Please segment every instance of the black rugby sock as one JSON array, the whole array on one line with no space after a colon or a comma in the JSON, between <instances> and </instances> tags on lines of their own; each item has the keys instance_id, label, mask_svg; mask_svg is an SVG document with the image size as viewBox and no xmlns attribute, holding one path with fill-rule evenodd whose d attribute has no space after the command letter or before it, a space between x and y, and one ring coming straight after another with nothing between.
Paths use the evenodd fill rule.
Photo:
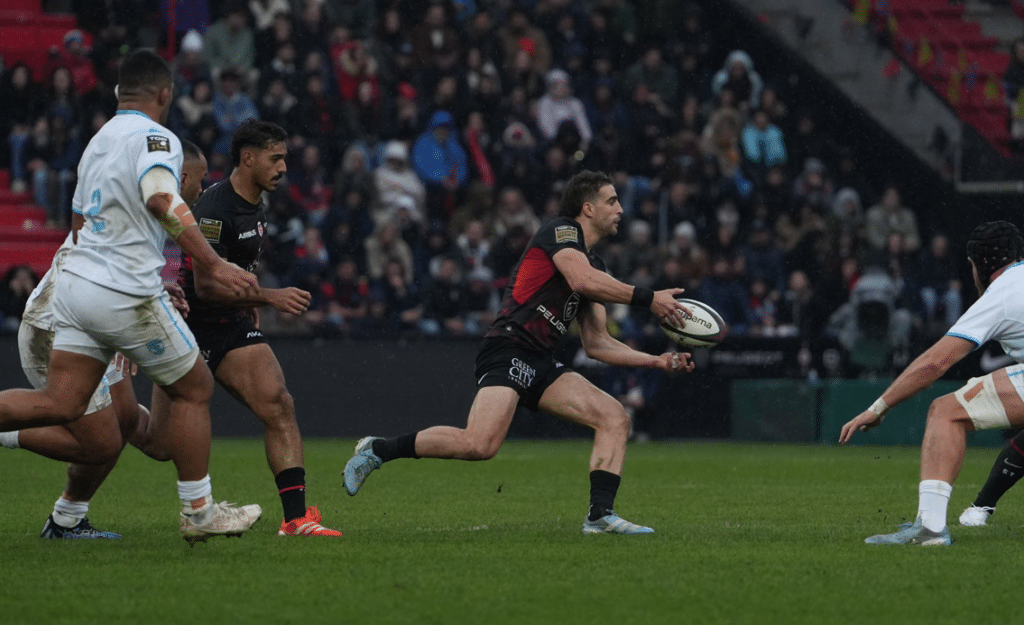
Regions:
<instances>
[{"instance_id":1,"label":"black rugby sock","mask_svg":"<svg viewBox=\"0 0 1024 625\"><path fill-rule=\"evenodd\" d=\"M279 493L284 511L284 518L286 522L306 515L305 496L304 467L293 467L282 471L275 476L275 481L279 489Z\"/></svg>"},{"instance_id":2,"label":"black rugby sock","mask_svg":"<svg viewBox=\"0 0 1024 625\"><path fill-rule=\"evenodd\" d=\"M595 470L590 472L591 493L590 498L590 508L588 519L593 522L606 515L613 510L614 500L621 481L621 476L602 470Z\"/></svg>"},{"instance_id":3,"label":"black rugby sock","mask_svg":"<svg viewBox=\"0 0 1024 625\"><path fill-rule=\"evenodd\" d=\"M379 457L384 463L398 458L419 458L415 451L415 442L418 431L393 438L376 440L372 444L373 453Z\"/></svg>"},{"instance_id":4,"label":"black rugby sock","mask_svg":"<svg viewBox=\"0 0 1024 625\"><path fill-rule=\"evenodd\" d=\"M980 507L988 507L995 508L998 501L1006 492L1024 476L1024 453L1020 450L1024 449L1024 432L1016 435L997 457L987 480L975 500L973 505Z\"/></svg>"}]
</instances>

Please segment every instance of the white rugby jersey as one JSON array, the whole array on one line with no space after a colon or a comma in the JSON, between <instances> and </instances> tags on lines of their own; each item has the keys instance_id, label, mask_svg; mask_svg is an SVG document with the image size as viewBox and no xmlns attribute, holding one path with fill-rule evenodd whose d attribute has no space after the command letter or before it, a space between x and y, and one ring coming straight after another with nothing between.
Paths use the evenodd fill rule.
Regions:
<instances>
[{"instance_id":1,"label":"white rugby jersey","mask_svg":"<svg viewBox=\"0 0 1024 625\"><path fill-rule=\"evenodd\" d=\"M66 271L116 291L139 296L158 295L162 288L160 272L165 263L163 248L167 233L145 207L140 186L140 179L153 167L166 167L179 182L183 158L181 143L173 133L141 112L122 109L101 128L88 144L78 167L78 181L72 205L74 211L84 216L85 224L78 234L78 242L69 253L64 267Z\"/></svg>"},{"instance_id":2,"label":"white rugby jersey","mask_svg":"<svg viewBox=\"0 0 1024 625\"><path fill-rule=\"evenodd\" d=\"M49 331L54 331L54 323L51 305L55 283L67 256L74 245L73 233L69 232L65 240L55 254L49 269L28 298L22 318L24 322L38 329Z\"/></svg>"},{"instance_id":3,"label":"white rugby jersey","mask_svg":"<svg viewBox=\"0 0 1024 625\"><path fill-rule=\"evenodd\" d=\"M1007 355L1019 363L1024 363L1024 260L1013 264L991 283L986 290L978 299L960 318L946 334L971 341L980 346L989 340L997 340Z\"/></svg>"}]
</instances>

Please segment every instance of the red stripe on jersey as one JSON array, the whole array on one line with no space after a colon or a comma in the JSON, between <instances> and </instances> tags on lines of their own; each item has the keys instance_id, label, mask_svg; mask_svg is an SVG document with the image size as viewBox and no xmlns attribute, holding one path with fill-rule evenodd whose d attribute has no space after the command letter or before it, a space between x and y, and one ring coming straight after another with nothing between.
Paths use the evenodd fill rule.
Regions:
<instances>
[{"instance_id":1,"label":"red stripe on jersey","mask_svg":"<svg viewBox=\"0 0 1024 625\"><path fill-rule=\"evenodd\" d=\"M527 251L516 274L512 295L517 304L522 305L534 295L556 272L556 267L545 251L540 248L534 247Z\"/></svg>"}]
</instances>

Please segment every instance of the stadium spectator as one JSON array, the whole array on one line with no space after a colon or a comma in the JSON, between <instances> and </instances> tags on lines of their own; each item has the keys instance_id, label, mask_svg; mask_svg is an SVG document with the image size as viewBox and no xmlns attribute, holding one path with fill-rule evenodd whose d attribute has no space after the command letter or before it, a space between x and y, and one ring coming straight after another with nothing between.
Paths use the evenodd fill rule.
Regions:
<instances>
[{"instance_id":1,"label":"stadium spectator","mask_svg":"<svg viewBox=\"0 0 1024 625\"><path fill-rule=\"evenodd\" d=\"M294 94L289 89L285 78L281 75L273 75L269 80L257 104L261 120L272 122L286 128L295 128L294 116L297 109L298 101Z\"/></svg>"},{"instance_id":2,"label":"stadium spectator","mask_svg":"<svg viewBox=\"0 0 1024 625\"><path fill-rule=\"evenodd\" d=\"M357 91L362 84L370 84L374 100L379 97L378 61L369 53L363 41L356 40L332 45L331 56L335 79L339 95L343 101L349 101L356 98Z\"/></svg>"},{"instance_id":3,"label":"stadium spectator","mask_svg":"<svg viewBox=\"0 0 1024 625\"><path fill-rule=\"evenodd\" d=\"M430 287L425 295L423 319L420 328L428 335L463 336L470 332L466 320L467 295L463 282L463 271L457 258L446 257L440 259L436 273L432 277Z\"/></svg>"},{"instance_id":4,"label":"stadium spectator","mask_svg":"<svg viewBox=\"0 0 1024 625\"><path fill-rule=\"evenodd\" d=\"M727 57L722 67L712 78L712 92L715 97L719 97L724 91L731 92L735 100L735 105L738 109L746 111L757 107L760 101L763 88L763 81L759 73L755 71L753 61L749 54L742 50L734 50Z\"/></svg>"},{"instance_id":5,"label":"stadium spectator","mask_svg":"<svg viewBox=\"0 0 1024 625\"><path fill-rule=\"evenodd\" d=\"M327 91L323 76L315 71L306 74L303 93L297 97L299 101L295 113L296 125L293 130L293 135L298 135L309 141L316 141L327 154L331 155L331 149L337 145L342 131L342 112L334 94Z\"/></svg>"},{"instance_id":6,"label":"stadium spectator","mask_svg":"<svg viewBox=\"0 0 1024 625\"><path fill-rule=\"evenodd\" d=\"M296 59L301 59L300 51L295 40L294 24L292 14L279 12L275 16L270 28L255 33L255 38L257 53L257 65L261 71L266 71L274 55L278 53L280 46L287 44L292 44Z\"/></svg>"},{"instance_id":7,"label":"stadium spectator","mask_svg":"<svg viewBox=\"0 0 1024 625\"><path fill-rule=\"evenodd\" d=\"M82 99L76 92L71 72L67 67L57 66L52 72L48 83L44 89L43 100L44 108L40 115L64 117L72 133L77 135L81 133L85 122L85 107Z\"/></svg>"},{"instance_id":8,"label":"stadium spectator","mask_svg":"<svg viewBox=\"0 0 1024 625\"><path fill-rule=\"evenodd\" d=\"M752 314L752 323L749 329L750 334L756 336L773 336L777 335L778 319L778 300L781 295L781 291L772 289L761 274L753 274L749 281L748 290L750 307Z\"/></svg>"},{"instance_id":9,"label":"stadium spectator","mask_svg":"<svg viewBox=\"0 0 1024 625\"><path fill-rule=\"evenodd\" d=\"M402 270L404 283L412 283L414 278L414 259L412 251L407 242L402 239L399 228L393 220L378 225L371 236L367 237L364 243L366 255L366 262L367 274L371 281L378 281L384 278L389 263L393 261L398 263Z\"/></svg>"},{"instance_id":10,"label":"stadium spectator","mask_svg":"<svg viewBox=\"0 0 1024 625\"><path fill-rule=\"evenodd\" d=\"M192 84L190 89L177 97L169 115L169 126L180 135L190 139L198 137L200 124L205 119L215 121L213 109L213 100L214 96L210 79L200 77Z\"/></svg>"},{"instance_id":11,"label":"stadium spectator","mask_svg":"<svg viewBox=\"0 0 1024 625\"><path fill-rule=\"evenodd\" d=\"M593 133L582 103L579 99L572 95L569 76L563 69L552 69L546 77L547 87L547 92L539 99L537 111L537 123L542 135L546 140L551 141L555 139L563 123L571 123L577 130L582 142L580 148L585 153L593 137Z\"/></svg>"},{"instance_id":12,"label":"stadium spectator","mask_svg":"<svg viewBox=\"0 0 1024 625\"><path fill-rule=\"evenodd\" d=\"M247 119L259 119L259 112L253 101L242 90L242 74L232 66L220 69L219 80L219 88L215 91L212 101L212 112L221 135L214 147L215 151L222 155L228 154L232 134Z\"/></svg>"},{"instance_id":13,"label":"stadium spectator","mask_svg":"<svg viewBox=\"0 0 1024 625\"><path fill-rule=\"evenodd\" d=\"M204 47L203 36L197 31L189 30L181 40L178 54L175 58L173 64L175 91L180 94L189 94L197 81L202 80L209 80L211 76L211 68L203 53Z\"/></svg>"},{"instance_id":14,"label":"stadium spectator","mask_svg":"<svg viewBox=\"0 0 1024 625\"><path fill-rule=\"evenodd\" d=\"M542 76L550 69L552 61L552 54L548 40L543 31L533 25L529 14L518 5L512 5L506 15L505 23L497 29L497 36L502 45L506 73L514 74L515 70L510 71L510 63L514 65L518 56L528 67L519 70L529 69L537 75Z\"/></svg>"},{"instance_id":15,"label":"stadium spectator","mask_svg":"<svg viewBox=\"0 0 1024 625\"><path fill-rule=\"evenodd\" d=\"M443 57L452 57L457 58L461 53L461 43L458 33L451 24L451 17L448 12L448 5L441 3L432 3L427 5L420 22L411 32L411 41L417 66L421 69L433 70L439 66L451 67L451 61Z\"/></svg>"},{"instance_id":16,"label":"stadium spectator","mask_svg":"<svg viewBox=\"0 0 1024 625\"><path fill-rule=\"evenodd\" d=\"M823 131L818 126L816 116L811 110L803 110L797 116L794 128L787 133L787 145L789 149L792 174L799 174L799 168L805 166L808 159L814 158L824 164L833 162L833 151L830 141Z\"/></svg>"},{"instance_id":17,"label":"stadium spectator","mask_svg":"<svg viewBox=\"0 0 1024 625\"><path fill-rule=\"evenodd\" d=\"M818 158L810 157L803 163L803 169L793 182L793 203L798 204L810 204L819 214L825 214L831 209L833 202L833 183L829 177L824 163Z\"/></svg>"},{"instance_id":18,"label":"stadium spectator","mask_svg":"<svg viewBox=\"0 0 1024 625\"><path fill-rule=\"evenodd\" d=\"M448 111L439 110L432 115L425 131L417 138L412 150L412 166L426 186L427 192L427 213L432 218L447 216L453 211L458 192L467 184L469 175L467 155L463 147L459 144L452 116Z\"/></svg>"},{"instance_id":19,"label":"stadium spectator","mask_svg":"<svg viewBox=\"0 0 1024 625\"><path fill-rule=\"evenodd\" d=\"M922 315L925 326L931 335L937 336L943 333L958 320L964 310L962 275L959 259L952 254L948 236L942 233L934 233L931 238L928 247L920 252L914 274L915 281L919 288L919 295L923 309Z\"/></svg>"},{"instance_id":20,"label":"stadium spectator","mask_svg":"<svg viewBox=\"0 0 1024 625\"><path fill-rule=\"evenodd\" d=\"M490 266L492 245L486 235L485 226L481 220L473 219L468 221L456 239L455 243L467 268L471 271L478 268L485 268Z\"/></svg>"},{"instance_id":21,"label":"stadium spectator","mask_svg":"<svg viewBox=\"0 0 1024 625\"><path fill-rule=\"evenodd\" d=\"M66 115L57 114L38 120L26 153L27 169L31 172L33 197L37 204L46 208L48 227L70 228L72 196L76 179L76 172L84 147Z\"/></svg>"},{"instance_id":22,"label":"stadium spectator","mask_svg":"<svg viewBox=\"0 0 1024 625\"><path fill-rule=\"evenodd\" d=\"M521 190L515 187L505 187L499 191L491 230L499 237L503 236L515 227L521 227L531 236L540 228L541 223L536 214L526 200Z\"/></svg>"},{"instance_id":23,"label":"stadium spectator","mask_svg":"<svg viewBox=\"0 0 1024 625\"><path fill-rule=\"evenodd\" d=\"M885 249L890 234L896 232L902 234L905 238L907 250L913 253L920 248L921 242L915 212L903 205L899 187L894 184L890 184L885 187L880 202L867 210L866 217L866 242L869 248L875 251L880 251Z\"/></svg>"},{"instance_id":24,"label":"stadium spectator","mask_svg":"<svg viewBox=\"0 0 1024 625\"><path fill-rule=\"evenodd\" d=\"M283 80L288 91L293 94L301 93L303 86L303 76L298 65L297 52L294 44L290 41L285 41L275 45L272 57L262 67L259 92L265 92L270 84L276 79Z\"/></svg>"},{"instance_id":25,"label":"stadium spectator","mask_svg":"<svg viewBox=\"0 0 1024 625\"><path fill-rule=\"evenodd\" d=\"M752 113L750 122L745 126L742 132L742 143L745 161L759 176L763 176L768 169L775 166L785 166L787 159L787 154L783 134L780 128L771 122L769 115L766 111L759 109Z\"/></svg>"},{"instance_id":26,"label":"stadium spectator","mask_svg":"<svg viewBox=\"0 0 1024 625\"><path fill-rule=\"evenodd\" d=\"M393 140L386 144L384 150L384 162L373 171L373 178L377 202L373 212L375 224L389 219L394 213L401 198L409 198L413 200L415 211L422 215L426 212L426 190L423 183L409 166L408 147L403 142Z\"/></svg>"},{"instance_id":27,"label":"stadium spectator","mask_svg":"<svg viewBox=\"0 0 1024 625\"><path fill-rule=\"evenodd\" d=\"M205 57L209 61L214 78L220 81L222 72L227 68L233 68L246 80L246 84L254 84L258 74L256 59L255 34L248 24L249 14L244 4L239 0L229 0L224 9L224 16L216 21L206 30L204 38Z\"/></svg>"},{"instance_id":28,"label":"stadium spectator","mask_svg":"<svg viewBox=\"0 0 1024 625\"><path fill-rule=\"evenodd\" d=\"M328 172L322 161L320 150L315 144L308 144L302 149L300 162L289 171L289 197L303 209L306 223L319 227L323 222L331 205L333 189L330 183Z\"/></svg>"},{"instance_id":29,"label":"stadium spectator","mask_svg":"<svg viewBox=\"0 0 1024 625\"><path fill-rule=\"evenodd\" d=\"M626 93L632 93L637 85L643 84L646 88L653 104L659 108L671 109L676 107L678 102L678 77L675 69L663 61L661 49L656 43L649 43L646 48L640 60L625 70L623 78L623 88Z\"/></svg>"},{"instance_id":30,"label":"stadium spectator","mask_svg":"<svg viewBox=\"0 0 1024 625\"><path fill-rule=\"evenodd\" d=\"M248 9L252 19L254 30L258 33L264 32L272 28L276 18L279 14L290 15L292 8L289 0L249 0L248 5Z\"/></svg>"},{"instance_id":31,"label":"stadium spectator","mask_svg":"<svg viewBox=\"0 0 1024 625\"><path fill-rule=\"evenodd\" d=\"M395 259L390 259L386 263L382 277L376 281L376 288L383 293L386 313L385 322L389 331L388 336L392 337L418 333L420 326L423 317L423 310L422 299L414 283L407 277L407 273L402 261ZM374 305L371 299L371 312Z\"/></svg>"},{"instance_id":32,"label":"stadium spectator","mask_svg":"<svg viewBox=\"0 0 1024 625\"><path fill-rule=\"evenodd\" d=\"M4 106L0 108L0 130L5 138L10 157L11 189L16 192L24 192L28 187L28 177L27 162L24 157L34 124L41 106L40 94L37 84L33 81L31 68L19 62L1 77L0 100L4 102Z\"/></svg>"},{"instance_id":33,"label":"stadium spectator","mask_svg":"<svg viewBox=\"0 0 1024 625\"><path fill-rule=\"evenodd\" d=\"M98 81L93 62L89 57L89 51L86 46L83 31L74 28L65 34L60 48L51 48L51 53L42 71L44 76L50 76L58 67L68 69L71 84L74 88L76 95L83 97L97 87Z\"/></svg>"},{"instance_id":34,"label":"stadium spectator","mask_svg":"<svg viewBox=\"0 0 1024 625\"><path fill-rule=\"evenodd\" d=\"M688 289L696 289L706 276L710 265L710 261L707 253L698 241L696 228L689 222L682 222L676 226L673 232L673 238L664 255L678 262L681 279L674 279L673 283Z\"/></svg>"},{"instance_id":35,"label":"stadium spectator","mask_svg":"<svg viewBox=\"0 0 1024 625\"><path fill-rule=\"evenodd\" d=\"M866 222L860 195L856 190L850 187L839 188L835 195L832 205L832 217L835 221L837 233L846 233L858 240L864 240L866 233Z\"/></svg>"},{"instance_id":36,"label":"stadium spectator","mask_svg":"<svg viewBox=\"0 0 1024 625\"><path fill-rule=\"evenodd\" d=\"M785 261L781 250L775 245L773 232L769 224L762 220L756 220L751 223L746 245L741 249L747 273L751 279L762 278L770 291L781 293L785 286Z\"/></svg>"},{"instance_id":37,"label":"stadium spectator","mask_svg":"<svg viewBox=\"0 0 1024 625\"><path fill-rule=\"evenodd\" d=\"M467 278L466 299L465 307L467 332L481 337L495 320L500 307L500 298L498 292L493 286L493 272L487 267L479 266L469 271Z\"/></svg>"},{"instance_id":38,"label":"stadium spectator","mask_svg":"<svg viewBox=\"0 0 1024 625\"><path fill-rule=\"evenodd\" d=\"M781 336L798 336L805 339L814 339L819 337L828 319L829 311L817 296L813 285L807 274L799 269L789 273L786 289L779 300L777 316L777 333Z\"/></svg>"},{"instance_id":39,"label":"stadium spectator","mask_svg":"<svg viewBox=\"0 0 1024 625\"><path fill-rule=\"evenodd\" d=\"M332 279L322 283L323 305L319 310L308 313L310 323L322 324L322 330L331 333L351 334L354 328L358 327L367 315L368 305L369 286L365 277L359 275L358 266L354 258L346 257L336 264Z\"/></svg>"},{"instance_id":40,"label":"stadium spectator","mask_svg":"<svg viewBox=\"0 0 1024 625\"><path fill-rule=\"evenodd\" d=\"M32 292L39 282L39 278L28 265L14 265L7 271L0 286L0 329L6 333L17 333L25 307Z\"/></svg>"},{"instance_id":41,"label":"stadium spectator","mask_svg":"<svg viewBox=\"0 0 1024 625\"><path fill-rule=\"evenodd\" d=\"M696 290L695 297L718 311L729 327L730 334L743 336L755 322L749 299L742 276L737 275L729 258L725 256L719 256L712 259L709 273L701 282Z\"/></svg>"}]
</instances>

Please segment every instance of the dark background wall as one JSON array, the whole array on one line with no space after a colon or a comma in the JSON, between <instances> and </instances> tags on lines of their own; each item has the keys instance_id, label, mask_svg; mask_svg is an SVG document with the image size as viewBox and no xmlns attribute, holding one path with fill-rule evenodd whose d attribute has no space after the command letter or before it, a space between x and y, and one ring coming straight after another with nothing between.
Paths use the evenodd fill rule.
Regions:
<instances>
[{"instance_id":1,"label":"dark background wall","mask_svg":"<svg viewBox=\"0 0 1024 625\"><path fill-rule=\"evenodd\" d=\"M271 339L271 344L285 373L288 388L294 397L300 426L306 437L357 437L367 435L397 435L436 424L463 426L476 391L473 375L478 342L316 341L308 339ZM657 414L651 433L656 437L728 437L729 394L727 381L707 372L667 379L652 402ZM214 436L262 437L262 426L248 410L218 387L211 408ZM546 415L520 410L510 430L510 437L552 437L589 436L588 431ZM27 387L27 382L20 368L16 340L4 336L0 340L0 375L5 388ZM151 386L141 373L134 382L139 401L148 406Z\"/></svg>"}]
</instances>

